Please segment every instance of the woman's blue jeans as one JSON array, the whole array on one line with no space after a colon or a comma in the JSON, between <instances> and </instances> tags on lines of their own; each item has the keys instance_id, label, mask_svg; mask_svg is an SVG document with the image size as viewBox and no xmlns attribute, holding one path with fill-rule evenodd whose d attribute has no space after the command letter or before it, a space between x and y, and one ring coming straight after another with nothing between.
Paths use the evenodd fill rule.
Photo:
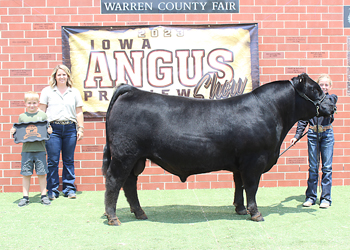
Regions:
<instances>
[{"instance_id":1,"label":"woman's blue jeans","mask_svg":"<svg viewBox=\"0 0 350 250\"><path fill-rule=\"evenodd\" d=\"M334 144L334 136L333 129L331 128L319 134L319 152L321 156L322 166L322 177L321 184L322 190L320 200L320 202L327 202L331 204L332 171L333 152ZM308 186L306 192L306 201L310 201L314 204L316 203L317 195L317 190L319 171L319 167L317 164L317 133L310 129L309 128L308 135L308 145L309 167L309 177L307 182Z\"/></svg>"},{"instance_id":2,"label":"woman's blue jeans","mask_svg":"<svg viewBox=\"0 0 350 250\"><path fill-rule=\"evenodd\" d=\"M70 193L76 193L76 188L74 184L75 180L74 161L74 153L76 145L77 139L77 134L76 127L75 123L66 125L54 124L52 122L51 126L53 130L52 135L51 133L50 138L46 143L46 147L48 158L48 168L49 172L47 175L47 187L49 196L55 195L57 198L59 195L59 166L60 153L62 152L63 169L62 174L63 193L66 197Z\"/></svg>"}]
</instances>

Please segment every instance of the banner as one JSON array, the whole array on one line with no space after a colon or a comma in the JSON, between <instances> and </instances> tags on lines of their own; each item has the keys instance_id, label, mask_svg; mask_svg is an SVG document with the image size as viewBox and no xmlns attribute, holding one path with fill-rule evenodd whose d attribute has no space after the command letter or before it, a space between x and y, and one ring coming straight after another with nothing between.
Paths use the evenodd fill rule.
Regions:
<instances>
[{"instance_id":1,"label":"banner","mask_svg":"<svg viewBox=\"0 0 350 250\"><path fill-rule=\"evenodd\" d=\"M62 27L63 63L71 69L74 85L81 93L84 103L84 114L99 117L104 116L107 109L115 87L122 83L129 84L146 91L156 92L161 94L211 99L221 99L249 92L259 85L258 24L240 24L233 25L171 26L83 27Z\"/></svg>"},{"instance_id":2,"label":"banner","mask_svg":"<svg viewBox=\"0 0 350 250\"><path fill-rule=\"evenodd\" d=\"M181 2L169 0L166 1L162 0L151 0L147 1L141 0L124 1L116 0L101 0L101 14L167 14L174 13L178 14L183 13L196 13L200 14L205 13L239 13L239 0L225 0L211 1L207 0L203 1L191 0L182 0Z\"/></svg>"}]
</instances>

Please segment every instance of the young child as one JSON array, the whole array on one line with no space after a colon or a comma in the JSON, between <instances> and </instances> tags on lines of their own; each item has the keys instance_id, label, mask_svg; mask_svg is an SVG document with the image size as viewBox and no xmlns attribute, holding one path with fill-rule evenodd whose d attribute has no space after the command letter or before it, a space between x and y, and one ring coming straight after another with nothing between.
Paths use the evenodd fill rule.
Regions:
<instances>
[{"instance_id":1,"label":"young child","mask_svg":"<svg viewBox=\"0 0 350 250\"><path fill-rule=\"evenodd\" d=\"M308 136L308 147L309 169L309 176L307 184L306 197L305 201L303 204L304 207L309 207L316 204L317 195L318 173L319 173L318 158L320 153L322 161L322 178L321 182L322 190L320 200L320 208L327 208L331 205L332 169L333 152L334 142L334 135L332 125L334 119L333 115L329 117L315 117L307 121L299 121L298 123L295 137L291 139L291 144L294 144L301 136L307 125L309 125ZM328 75L324 74L318 78L317 82L326 95L335 105L338 98L335 94L328 94L332 87L332 83L331 79ZM317 129L317 124L319 125Z\"/></svg>"},{"instance_id":2,"label":"young child","mask_svg":"<svg viewBox=\"0 0 350 250\"><path fill-rule=\"evenodd\" d=\"M48 172L46 157L45 141L35 141L33 142L27 142L23 143L22 149L21 172L20 172L23 176L23 197L18 204L19 208L25 206L29 204L29 190L31 178L35 166L35 170L38 177L41 193L41 203L45 205L50 205L51 203L46 194L46 175ZM30 91L26 93L24 98L26 109L25 113L20 114L19 119L19 123L26 122L30 122L43 121L47 119L46 113L38 109L39 105L39 95L34 92ZM10 131L11 135L12 135L16 132L16 128L12 127ZM47 133L52 134L52 128L50 126Z\"/></svg>"}]
</instances>

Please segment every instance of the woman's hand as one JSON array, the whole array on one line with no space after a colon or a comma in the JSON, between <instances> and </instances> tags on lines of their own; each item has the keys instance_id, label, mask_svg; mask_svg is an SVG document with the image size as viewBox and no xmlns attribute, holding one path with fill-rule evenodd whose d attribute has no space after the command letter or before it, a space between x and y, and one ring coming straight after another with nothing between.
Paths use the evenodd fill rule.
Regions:
<instances>
[{"instance_id":1,"label":"woman's hand","mask_svg":"<svg viewBox=\"0 0 350 250\"><path fill-rule=\"evenodd\" d=\"M51 126L48 126L47 131L48 134L51 134L53 131Z\"/></svg>"},{"instance_id":2,"label":"woman's hand","mask_svg":"<svg viewBox=\"0 0 350 250\"><path fill-rule=\"evenodd\" d=\"M78 141L82 140L84 135L84 131L80 129L78 129L77 135L77 139Z\"/></svg>"}]
</instances>

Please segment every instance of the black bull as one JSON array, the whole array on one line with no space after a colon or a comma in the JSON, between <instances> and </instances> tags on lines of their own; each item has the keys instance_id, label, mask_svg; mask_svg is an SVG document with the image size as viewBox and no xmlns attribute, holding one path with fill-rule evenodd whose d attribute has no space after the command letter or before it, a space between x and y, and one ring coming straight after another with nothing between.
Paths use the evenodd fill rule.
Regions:
<instances>
[{"instance_id":1,"label":"black bull","mask_svg":"<svg viewBox=\"0 0 350 250\"><path fill-rule=\"evenodd\" d=\"M116 205L120 190L123 189L131 210L138 219L148 219L140 205L137 194L137 179L144 169L146 158L151 160L169 172L178 176L184 183L190 175L222 170L232 171L235 184L234 205L238 214L250 214L252 219L256 221L262 221L263 217L258 210L255 197L262 174L270 170L276 163L279 156L280 147L287 133L298 120L306 120L315 116L318 110L319 116L328 116L334 113L334 106L330 100L326 98L319 85L304 73L290 80L273 82L261 86L249 93L227 99L217 100L208 100L161 95L142 91L128 85L122 85L118 87L110 102L106 117L106 145L104 149L102 170L106 178L105 205L105 211L110 225L121 225L116 215ZM243 189L245 189L247 202L247 210L244 204Z\"/></svg>"}]
</instances>

